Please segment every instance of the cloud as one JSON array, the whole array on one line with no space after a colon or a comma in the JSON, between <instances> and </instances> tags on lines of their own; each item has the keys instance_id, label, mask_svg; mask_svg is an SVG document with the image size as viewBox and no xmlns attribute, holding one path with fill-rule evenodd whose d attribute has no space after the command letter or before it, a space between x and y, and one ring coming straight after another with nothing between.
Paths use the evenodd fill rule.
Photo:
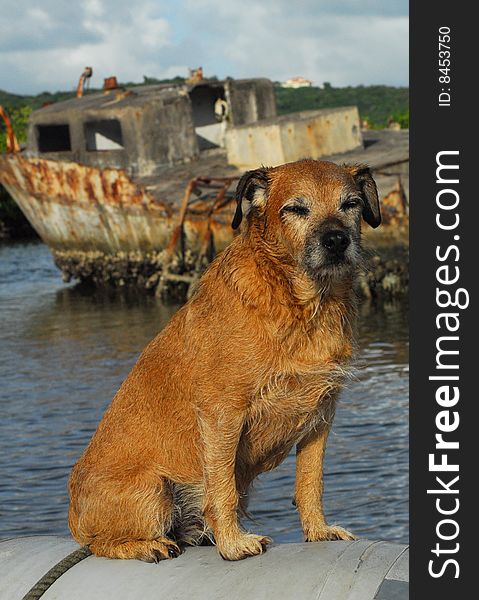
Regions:
<instances>
[{"instance_id":1,"label":"cloud","mask_svg":"<svg viewBox=\"0 0 479 600\"><path fill-rule=\"evenodd\" d=\"M299 73L319 84L327 80L335 85L383 83L398 85L408 85L408 6L406 0L364 0L360 3L354 0L300 0L294 4L285 0L178 0L174 2L161 0L80 0L74 4L60 0L42 0L41 4L28 0L19 0L15 3L0 0L0 88L19 93L34 93L44 90L74 89L80 74L87 65L94 68L93 86L101 86L104 77L115 75L122 81L141 81L144 75L161 78L187 74L187 68L202 65L207 75L243 77L266 76L274 80L282 80Z\"/></svg>"},{"instance_id":2,"label":"cloud","mask_svg":"<svg viewBox=\"0 0 479 600\"><path fill-rule=\"evenodd\" d=\"M80 43L94 43L99 41L96 34L83 25L82 20L83 11L79 4L62 2L58 0L44 0L40 3L22 0L15 2L8 0L0 0L0 53L7 56L11 53L29 53L33 51L41 51L52 48L68 48Z\"/></svg>"},{"instance_id":3,"label":"cloud","mask_svg":"<svg viewBox=\"0 0 479 600\"><path fill-rule=\"evenodd\" d=\"M317 9L309 13L299 10L292 14L279 2L274 2L274 10L270 12L264 4L252 4L250 10L248 1L243 2L244 9L240 10L237 3L216 9L215 3L201 0L203 11L200 29L213 17L213 10L217 10L216 33L208 38L204 52L198 53L203 62L209 57L209 68L221 76L229 74L239 77L243 77L266 74L274 80L283 80L295 74L300 74L318 83L328 81L335 85L381 83L408 85L408 18L404 16L386 16L378 14L342 15L321 12ZM226 44L218 29L219 23L231 33Z\"/></svg>"}]
</instances>

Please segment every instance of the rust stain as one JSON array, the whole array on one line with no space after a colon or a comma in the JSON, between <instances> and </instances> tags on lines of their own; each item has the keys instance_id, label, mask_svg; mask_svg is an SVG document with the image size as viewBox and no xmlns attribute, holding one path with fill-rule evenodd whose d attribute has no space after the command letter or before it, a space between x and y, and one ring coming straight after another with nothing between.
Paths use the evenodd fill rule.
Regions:
<instances>
[{"instance_id":1,"label":"rust stain","mask_svg":"<svg viewBox=\"0 0 479 600\"><path fill-rule=\"evenodd\" d=\"M116 180L111 183L111 192L113 197L115 198L119 198L120 195L119 190L118 182Z\"/></svg>"},{"instance_id":2,"label":"rust stain","mask_svg":"<svg viewBox=\"0 0 479 600\"><path fill-rule=\"evenodd\" d=\"M95 200L96 197L94 188L90 180L88 178L84 183L85 189L87 193L87 194L91 200Z\"/></svg>"},{"instance_id":3,"label":"rust stain","mask_svg":"<svg viewBox=\"0 0 479 600\"><path fill-rule=\"evenodd\" d=\"M102 171L93 167L72 163L52 161L36 158L27 158L18 155L9 157L1 157L0 162L2 169L0 179L22 188L26 186L30 194L38 196L45 195L55 200L60 196L67 202L77 203L82 201L82 191L85 191L88 198L105 205L154 205L160 209L162 203L154 199L140 186L129 179L125 172L119 169L106 169Z\"/></svg>"},{"instance_id":4,"label":"rust stain","mask_svg":"<svg viewBox=\"0 0 479 600\"><path fill-rule=\"evenodd\" d=\"M6 149L7 153L16 153L20 151L20 147L16 137L9 117L7 113L4 108L0 104L0 118L4 121L6 132Z\"/></svg>"},{"instance_id":5,"label":"rust stain","mask_svg":"<svg viewBox=\"0 0 479 600\"><path fill-rule=\"evenodd\" d=\"M105 196L106 197L111 193L111 189L109 189L108 182L104 176L105 175L101 174L101 185L104 197Z\"/></svg>"},{"instance_id":6,"label":"rust stain","mask_svg":"<svg viewBox=\"0 0 479 600\"><path fill-rule=\"evenodd\" d=\"M69 186L71 189L74 196L78 194L79 181L78 174L75 170L71 169L66 169L65 172L65 177L67 185L65 187Z\"/></svg>"},{"instance_id":7,"label":"rust stain","mask_svg":"<svg viewBox=\"0 0 479 600\"><path fill-rule=\"evenodd\" d=\"M24 171L24 176L26 184L27 189L29 193L34 193L33 173L26 171L25 173Z\"/></svg>"},{"instance_id":8,"label":"rust stain","mask_svg":"<svg viewBox=\"0 0 479 600\"><path fill-rule=\"evenodd\" d=\"M72 162L45 160L16 154L0 156L0 180L8 189L41 237L53 248L99 250L105 252L116 252L124 250L155 251L166 248L171 240L171 236L176 227L182 229L187 224L189 232L196 231L196 237L200 241L206 224L212 235L218 238L218 248L224 247L233 238L230 226L233 213L231 205L232 195L225 195L234 178L198 177L189 182L182 205L163 201L154 197L142 186L134 182L121 169L99 169ZM193 194L193 190L201 192L200 199Z\"/></svg>"},{"instance_id":9,"label":"rust stain","mask_svg":"<svg viewBox=\"0 0 479 600\"><path fill-rule=\"evenodd\" d=\"M407 201L405 193L399 178L395 186L382 200L381 205L381 209L384 226L394 226L396 227L404 225L408 222Z\"/></svg>"}]
</instances>

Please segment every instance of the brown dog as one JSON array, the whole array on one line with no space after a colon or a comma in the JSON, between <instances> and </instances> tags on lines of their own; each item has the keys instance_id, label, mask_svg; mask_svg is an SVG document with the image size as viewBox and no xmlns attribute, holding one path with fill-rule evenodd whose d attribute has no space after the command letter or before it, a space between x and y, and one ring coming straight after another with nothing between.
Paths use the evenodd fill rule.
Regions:
<instances>
[{"instance_id":1,"label":"brown dog","mask_svg":"<svg viewBox=\"0 0 479 600\"><path fill-rule=\"evenodd\" d=\"M224 558L234 560L263 552L270 539L243 531L238 520L251 481L260 473L278 466L296 443L297 457L295 498L306 540L353 539L350 533L337 526L327 526L322 509L322 469L325 446L345 368L352 351L352 325L355 313L353 283L361 260L360 237L360 215L374 228L381 222L376 186L366 166L341 167L329 162L306 160L271 168L247 172L238 183L235 228L241 223L243 204L248 208L246 223L231 245L208 267L192 299L176 313L166 328L149 344L113 400L86 451L74 467L69 483L70 503L69 525L76 540L100 556L156 561L179 554L179 546L213 539Z\"/></svg>"}]
</instances>

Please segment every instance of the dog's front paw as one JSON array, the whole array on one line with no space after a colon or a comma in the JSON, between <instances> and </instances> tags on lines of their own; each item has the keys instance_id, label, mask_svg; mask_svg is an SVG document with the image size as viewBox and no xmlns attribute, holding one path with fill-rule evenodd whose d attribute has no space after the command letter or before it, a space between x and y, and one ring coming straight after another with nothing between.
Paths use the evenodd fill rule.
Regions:
<instances>
[{"instance_id":1,"label":"dog's front paw","mask_svg":"<svg viewBox=\"0 0 479 600\"><path fill-rule=\"evenodd\" d=\"M306 527L304 533L306 542L326 541L339 540L354 540L357 538L351 533L338 525L329 526L325 524L317 527Z\"/></svg>"},{"instance_id":2,"label":"dog's front paw","mask_svg":"<svg viewBox=\"0 0 479 600\"><path fill-rule=\"evenodd\" d=\"M257 535L249 533L244 533L239 536L235 536L234 538L226 539L217 542L218 551L225 560L240 560L250 556L261 554L266 551L266 546L272 542L271 538L264 536Z\"/></svg>"}]
</instances>

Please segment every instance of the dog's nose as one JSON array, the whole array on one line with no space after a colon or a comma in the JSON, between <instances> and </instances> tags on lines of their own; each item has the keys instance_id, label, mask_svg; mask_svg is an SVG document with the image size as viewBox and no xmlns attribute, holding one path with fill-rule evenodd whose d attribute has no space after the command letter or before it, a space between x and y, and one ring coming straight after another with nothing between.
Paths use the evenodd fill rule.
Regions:
<instances>
[{"instance_id":1,"label":"dog's nose","mask_svg":"<svg viewBox=\"0 0 479 600\"><path fill-rule=\"evenodd\" d=\"M349 237L345 233L340 230L330 230L323 235L322 240L322 244L327 250L336 255L343 254L350 243Z\"/></svg>"}]
</instances>

